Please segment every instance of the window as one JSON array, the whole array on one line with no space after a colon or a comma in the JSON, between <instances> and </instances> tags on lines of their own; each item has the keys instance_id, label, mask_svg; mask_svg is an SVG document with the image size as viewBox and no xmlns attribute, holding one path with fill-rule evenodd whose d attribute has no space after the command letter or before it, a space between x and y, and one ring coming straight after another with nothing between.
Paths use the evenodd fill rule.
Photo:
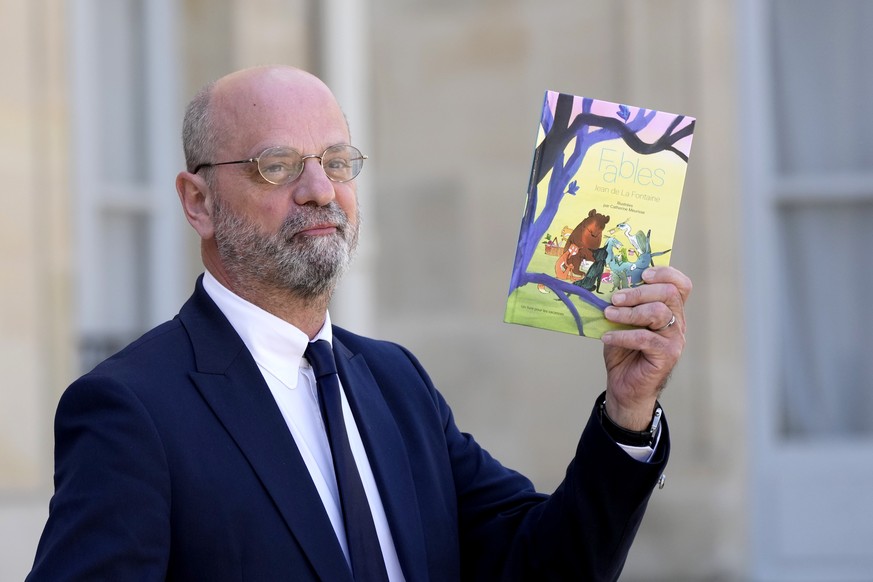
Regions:
<instances>
[{"instance_id":1,"label":"window","mask_svg":"<svg viewBox=\"0 0 873 582\"><path fill-rule=\"evenodd\" d=\"M866 267L873 244L873 118L868 111L873 99L873 76L866 60L873 52L873 4L865 0L773 0L771 21L772 103L774 134L774 198L779 247L750 259L772 264L768 275L780 278L778 308L781 325L781 433L790 439L811 436L852 437L873 432L873 363L867 338L873 326L873 313L868 298L873 287L873 270Z\"/></svg>"},{"instance_id":2,"label":"window","mask_svg":"<svg viewBox=\"0 0 873 582\"><path fill-rule=\"evenodd\" d=\"M174 174L182 166L176 86L177 65L174 53L174 2L170 0L81 0L71 5L73 45L73 170L76 214L76 305L79 339L80 367L85 371L156 323L173 317L191 284L185 279L184 223L173 188Z\"/></svg>"}]
</instances>

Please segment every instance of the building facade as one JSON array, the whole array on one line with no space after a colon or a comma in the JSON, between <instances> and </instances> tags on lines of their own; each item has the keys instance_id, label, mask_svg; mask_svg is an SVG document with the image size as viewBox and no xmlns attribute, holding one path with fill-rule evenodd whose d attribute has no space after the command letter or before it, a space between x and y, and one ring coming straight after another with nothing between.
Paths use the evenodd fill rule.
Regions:
<instances>
[{"instance_id":1,"label":"building facade","mask_svg":"<svg viewBox=\"0 0 873 582\"><path fill-rule=\"evenodd\" d=\"M872 314L863 301L870 271L859 267L873 236L873 123L865 108L873 99L871 4L862 0L598 0L582 3L565 0L217 0L0 0L0 60L5 81L0 88L0 172L5 182L0 222L4 301L0 301L0 357L8 374L0 398L0 579L21 579L30 567L52 490L52 416L60 393L73 378L147 328L174 315L200 271L197 240L180 213L172 182L183 161L179 136L183 106L201 84L239 67L280 61L319 73L334 89L350 120L353 140L370 158L359 185L364 220L360 256L332 305L333 320L355 330L401 342L416 352L455 411L458 423L504 463L530 476L543 492L559 484L591 405L604 384L600 346L589 340L501 323L543 92L550 89L693 115L698 121L671 263L694 279L686 353L662 399L675 441L665 487L655 492L622 580L867 581L873 568L873 524L864 485L873 479L873 367L865 341Z\"/></svg>"}]
</instances>

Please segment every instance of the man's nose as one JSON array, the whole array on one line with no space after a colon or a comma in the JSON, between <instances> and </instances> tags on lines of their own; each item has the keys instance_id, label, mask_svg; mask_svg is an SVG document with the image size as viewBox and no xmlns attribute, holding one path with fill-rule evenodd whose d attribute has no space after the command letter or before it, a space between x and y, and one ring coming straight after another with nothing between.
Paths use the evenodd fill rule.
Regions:
<instances>
[{"instance_id":1,"label":"man's nose","mask_svg":"<svg viewBox=\"0 0 873 582\"><path fill-rule=\"evenodd\" d=\"M319 206L323 206L331 202L335 197L334 184L327 176L323 169L320 156L312 154L303 157L303 169L299 177L292 184L294 201L301 206L312 201Z\"/></svg>"}]
</instances>

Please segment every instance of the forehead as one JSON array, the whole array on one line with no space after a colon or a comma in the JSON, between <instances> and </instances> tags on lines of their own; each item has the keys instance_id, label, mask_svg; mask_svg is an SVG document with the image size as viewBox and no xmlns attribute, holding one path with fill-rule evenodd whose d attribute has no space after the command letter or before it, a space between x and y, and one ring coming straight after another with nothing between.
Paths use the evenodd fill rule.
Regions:
<instances>
[{"instance_id":1,"label":"forehead","mask_svg":"<svg viewBox=\"0 0 873 582\"><path fill-rule=\"evenodd\" d=\"M346 120L332 93L320 80L302 71L280 69L276 70L259 70L228 78L216 84L210 106L219 128L219 150L233 155L254 155L267 147L279 145L290 146L304 153L319 153L329 146L338 143L348 143L349 137Z\"/></svg>"}]
</instances>

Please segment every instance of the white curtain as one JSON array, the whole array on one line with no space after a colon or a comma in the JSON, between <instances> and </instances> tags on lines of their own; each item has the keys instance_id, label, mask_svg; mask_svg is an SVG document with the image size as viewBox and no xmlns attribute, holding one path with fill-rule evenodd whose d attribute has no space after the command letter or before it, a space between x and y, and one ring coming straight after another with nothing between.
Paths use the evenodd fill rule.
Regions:
<instances>
[{"instance_id":1,"label":"white curtain","mask_svg":"<svg viewBox=\"0 0 873 582\"><path fill-rule=\"evenodd\" d=\"M873 431L873 282L873 202L801 206L783 209L782 250L759 259L774 263L772 274L782 278L785 296L761 299L771 302L781 310L783 346L782 364L783 374L784 430L790 436L855 436Z\"/></svg>"},{"instance_id":2,"label":"white curtain","mask_svg":"<svg viewBox=\"0 0 873 582\"><path fill-rule=\"evenodd\" d=\"M791 438L854 437L873 435L873 212L873 2L868 0L773 0L773 115L776 143L775 173L781 185L776 206L779 225L779 249L761 249L756 259L772 265L771 275L780 279L784 296L763 298L779 310L781 345L781 408L783 433ZM819 184L811 193L806 184Z\"/></svg>"}]
</instances>

